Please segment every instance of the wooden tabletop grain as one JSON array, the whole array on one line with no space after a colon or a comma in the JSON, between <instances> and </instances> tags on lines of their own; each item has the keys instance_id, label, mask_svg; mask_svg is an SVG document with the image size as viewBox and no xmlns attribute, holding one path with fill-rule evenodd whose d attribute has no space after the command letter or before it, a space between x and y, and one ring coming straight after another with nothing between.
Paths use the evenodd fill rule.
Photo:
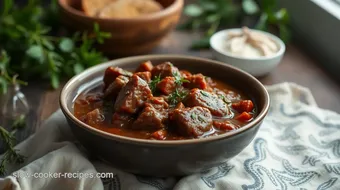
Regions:
<instances>
[{"instance_id":1,"label":"wooden tabletop grain","mask_svg":"<svg viewBox=\"0 0 340 190\"><path fill-rule=\"evenodd\" d=\"M329 76L320 66L322 63L317 62L308 54L294 44L287 45L287 50L280 65L270 74L259 79L263 84L268 85L284 82L293 82L309 88L312 92L318 104L322 108L332 110L340 113L340 100L339 96L340 92L340 84L331 78ZM42 84L41 81L37 82L31 81L27 87L23 87L23 91L27 97L30 104L31 108L27 121L28 125L26 129L19 134L18 139L20 141L26 138L40 127L40 124L54 112L59 108L58 99L61 87L57 90L51 90L48 88L48 84ZM212 55L209 50L199 51L194 51L188 50L192 40L200 38L199 34L195 34L186 32L174 31L151 53L154 54L179 54L190 55L212 59Z\"/></svg>"}]
</instances>

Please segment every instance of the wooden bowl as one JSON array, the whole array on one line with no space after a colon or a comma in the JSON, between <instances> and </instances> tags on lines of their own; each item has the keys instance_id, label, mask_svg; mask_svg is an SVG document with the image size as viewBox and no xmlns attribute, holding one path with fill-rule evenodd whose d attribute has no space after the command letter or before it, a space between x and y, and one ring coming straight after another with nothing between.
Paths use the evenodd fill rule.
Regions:
<instances>
[{"instance_id":1,"label":"wooden bowl","mask_svg":"<svg viewBox=\"0 0 340 190\"><path fill-rule=\"evenodd\" d=\"M268 111L270 101L268 93L263 85L255 78L247 73L229 65L211 60L194 57L175 55L150 55L146 56L138 56L120 59L97 65L88 69L69 80L62 90L60 97L60 106L74 134L82 145L95 156L115 167L124 171L133 173L158 177L186 175L199 172L222 163L239 154L252 140L255 136ZM254 103L258 114L253 120L241 128L219 135L205 138L181 140L167 140L161 141L132 138L108 133L92 127L78 120L73 114L73 109L74 101L79 94L102 84L103 75L107 67L112 66L116 66L130 70L135 69L139 64L146 60L150 60L155 65L168 61L172 62L176 67L196 73L200 72L205 75L213 77L229 84L249 96Z\"/></svg>"},{"instance_id":2,"label":"wooden bowl","mask_svg":"<svg viewBox=\"0 0 340 190\"><path fill-rule=\"evenodd\" d=\"M93 29L94 23L98 23L102 31L111 33L112 37L106 40L104 44L98 46L98 50L102 51L103 53L121 56L144 54L149 52L158 45L165 36L174 29L179 21L183 7L183 0L157 0L164 8L162 11L155 13L134 18L117 18L107 19L96 17L87 16L81 9L81 0L58 0L60 8L60 14L63 24L67 26L68 28L79 31L92 31Z\"/></svg>"}]
</instances>

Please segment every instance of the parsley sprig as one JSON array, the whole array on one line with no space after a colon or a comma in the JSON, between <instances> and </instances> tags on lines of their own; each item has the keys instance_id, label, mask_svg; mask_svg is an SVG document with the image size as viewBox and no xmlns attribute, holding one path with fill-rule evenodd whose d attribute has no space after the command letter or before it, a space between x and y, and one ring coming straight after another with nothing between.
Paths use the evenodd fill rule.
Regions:
<instances>
[{"instance_id":1,"label":"parsley sprig","mask_svg":"<svg viewBox=\"0 0 340 190\"><path fill-rule=\"evenodd\" d=\"M185 99L185 98L188 94L188 92L183 90L179 90L178 87L174 92L170 94L168 98L168 103L169 101L170 105L174 105L173 106L178 104L180 102Z\"/></svg>"},{"instance_id":2,"label":"parsley sprig","mask_svg":"<svg viewBox=\"0 0 340 190\"><path fill-rule=\"evenodd\" d=\"M158 83L161 81L161 75L157 75L159 76L156 76L150 81L149 86L152 92L154 93L156 91Z\"/></svg>"},{"instance_id":3,"label":"parsley sprig","mask_svg":"<svg viewBox=\"0 0 340 190\"><path fill-rule=\"evenodd\" d=\"M178 73L180 72L175 72L173 75L175 79L175 82L177 86L181 86L184 82L185 83L191 82L180 75L182 74Z\"/></svg>"}]
</instances>

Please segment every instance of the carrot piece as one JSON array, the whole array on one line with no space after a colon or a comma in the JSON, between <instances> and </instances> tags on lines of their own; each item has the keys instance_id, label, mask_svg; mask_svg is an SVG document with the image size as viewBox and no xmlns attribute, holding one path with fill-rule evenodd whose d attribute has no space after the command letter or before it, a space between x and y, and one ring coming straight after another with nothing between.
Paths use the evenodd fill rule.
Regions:
<instances>
[{"instance_id":1,"label":"carrot piece","mask_svg":"<svg viewBox=\"0 0 340 190\"><path fill-rule=\"evenodd\" d=\"M252 114L251 114L247 112L242 112L241 114L235 117L236 120L243 121L248 121L253 118Z\"/></svg>"},{"instance_id":2,"label":"carrot piece","mask_svg":"<svg viewBox=\"0 0 340 190\"><path fill-rule=\"evenodd\" d=\"M167 134L166 130L162 130L164 129L156 131L150 135L152 136L152 137L158 140L165 140Z\"/></svg>"},{"instance_id":3,"label":"carrot piece","mask_svg":"<svg viewBox=\"0 0 340 190\"><path fill-rule=\"evenodd\" d=\"M241 101L237 103L233 103L232 106L233 108L239 112L251 112L253 110L254 106L252 101L250 100L241 100Z\"/></svg>"}]
</instances>

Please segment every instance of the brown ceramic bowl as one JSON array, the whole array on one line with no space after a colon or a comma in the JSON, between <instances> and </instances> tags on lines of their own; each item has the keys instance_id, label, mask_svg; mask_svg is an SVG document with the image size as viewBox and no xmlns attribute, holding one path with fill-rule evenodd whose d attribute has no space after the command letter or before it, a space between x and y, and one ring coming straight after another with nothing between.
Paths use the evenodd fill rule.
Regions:
<instances>
[{"instance_id":1,"label":"brown ceramic bowl","mask_svg":"<svg viewBox=\"0 0 340 190\"><path fill-rule=\"evenodd\" d=\"M91 31L93 30L94 23L98 23L101 30L111 33L112 37L106 41L103 45L98 46L99 50L107 54L111 54L121 56L142 54L150 52L155 46L157 46L166 35L175 28L180 18L183 6L183 0L156 0L165 7L162 11L155 13L134 18L120 19L106 19L88 16L81 10L81 0L58 0L60 8L61 21L68 27L75 30L82 31L86 30Z\"/></svg>"},{"instance_id":2,"label":"brown ceramic bowl","mask_svg":"<svg viewBox=\"0 0 340 190\"><path fill-rule=\"evenodd\" d=\"M175 55L150 55L148 56L139 56L120 59L98 65L90 68L69 80L62 90L60 98L60 106L68 121L74 134L78 139L82 145L94 155L115 167L124 171L138 174L156 176L160 177L185 175L195 173L226 161L241 152L252 140L256 134L268 111L269 105L269 96L265 88L259 81L249 74L231 66L211 60L194 57ZM225 82L245 93L252 99L255 104L258 114L253 121L241 128L222 135L209 137L202 139L178 140L168 140L162 141L138 139L111 134L101 131L83 123L73 115L73 106L75 98L82 92L102 85L102 79L106 68L110 66L118 66L128 70L135 69L142 61L150 60L156 65L168 60L181 69L185 69L195 73L199 72Z\"/></svg>"}]
</instances>

